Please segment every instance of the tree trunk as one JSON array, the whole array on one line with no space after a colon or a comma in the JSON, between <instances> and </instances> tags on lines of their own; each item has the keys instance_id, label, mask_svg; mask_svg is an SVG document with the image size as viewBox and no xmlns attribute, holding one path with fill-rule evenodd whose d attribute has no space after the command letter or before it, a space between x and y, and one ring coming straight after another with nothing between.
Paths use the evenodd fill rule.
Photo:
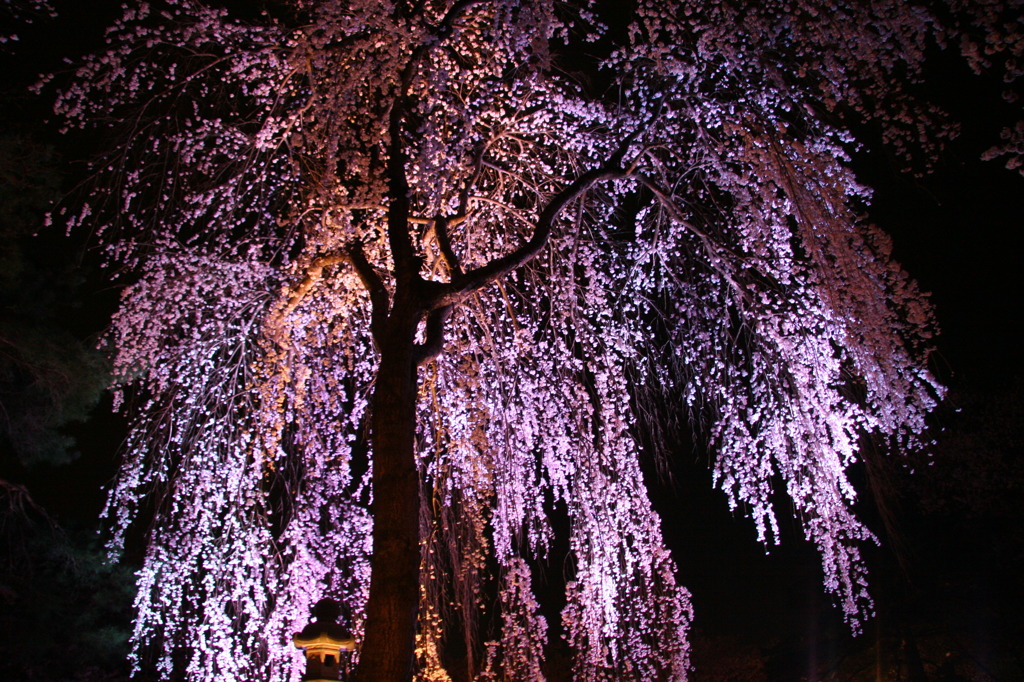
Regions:
<instances>
[{"instance_id":1,"label":"tree trunk","mask_svg":"<svg viewBox=\"0 0 1024 682\"><path fill-rule=\"evenodd\" d=\"M419 314L405 306L396 305L387 321L386 332L378 342L381 358L371 404L373 460L372 487L373 544L370 591L366 612L365 636L356 673L357 682L407 682L412 678L419 597L419 571L420 563L419 530L420 496L414 451L417 385L414 336Z\"/></svg>"}]
</instances>

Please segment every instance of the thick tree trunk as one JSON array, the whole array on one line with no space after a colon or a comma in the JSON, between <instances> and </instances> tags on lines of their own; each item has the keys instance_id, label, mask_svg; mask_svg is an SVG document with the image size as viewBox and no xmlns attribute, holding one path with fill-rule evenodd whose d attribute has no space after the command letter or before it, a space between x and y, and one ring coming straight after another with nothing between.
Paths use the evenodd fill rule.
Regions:
<instances>
[{"instance_id":1,"label":"thick tree trunk","mask_svg":"<svg viewBox=\"0 0 1024 682\"><path fill-rule=\"evenodd\" d=\"M371 560L371 581L365 634L357 676L358 682L408 682L412 675L419 592L419 488L414 456L416 383L412 355L413 347L411 336L405 348L382 349L381 364L372 399L373 459L373 554Z\"/></svg>"},{"instance_id":2,"label":"thick tree trunk","mask_svg":"<svg viewBox=\"0 0 1024 682\"><path fill-rule=\"evenodd\" d=\"M396 306L388 320L386 333L378 341L381 359L372 399L373 491L373 552L371 560L371 581L365 632L356 679L360 682L409 682L413 673L419 590L419 525L420 497L414 450L417 384L414 336L418 317L415 311Z\"/></svg>"}]
</instances>

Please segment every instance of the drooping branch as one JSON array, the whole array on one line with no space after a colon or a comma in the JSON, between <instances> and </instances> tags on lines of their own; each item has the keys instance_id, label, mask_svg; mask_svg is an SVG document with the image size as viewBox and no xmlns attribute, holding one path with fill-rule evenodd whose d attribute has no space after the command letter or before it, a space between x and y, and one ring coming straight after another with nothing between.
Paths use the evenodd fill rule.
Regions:
<instances>
[{"instance_id":1,"label":"drooping branch","mask_svg":"<svg viewBox=\"0 0 1024 682\"><path fill-rule=\"evenodd\" d=\"M367 259L361 243L355 242L346 247L335 250L313 259L306 269L304 277L289 295L286 303L273 313L268 323L268 328L279 328L284 320L301 305L312 289L323 276L323 272L326 268L346 262L351 264L368 292L371 302L371 333L375 340L379 340L390 308L390 296L379 273Z\"/></svg>"},{"instance_id":2,"label":"drooping branch","mask_svg":"<svg viewBox=\"0 0 1024 682\"><path fill-rule=\"evenodd\" d=\"M703 230L694 225L683 213L675 203L669 193L665 190L654 180L640 172L634 172L630 176L651 192L660 206L668 215L670 219L686 229L698 239L706 251L709 265L732 285L733 289L744 299L748 294L735 279L735 269L731 264L740 257L730 252Z\"/></svg>"},{"instance_id":3,"label":"drooping branch","mask_svg":"<svg viewBox=\"0 0 1024 682\"><path fill-rule=\"evenodd\" d=\"M135 430L113 505L120 534L151 498L161 509L141 579L135 659L160 649L158 666L198 682L237 677L282 680L293 676L284 649L272 647L306 615L311 585L344 600L356 634L394 622L401 631L363 641L364 669L389 659L407 669L413 633L423 650L443 652L454 633L440 615L448 584L465 584L455 606L470 630L484 598L500 605L492 678L539 679L548 636L531 587L534 560L553 555L562 529L553 526L546 499L569 513L574 576L559 625L574 652L572 679L686 679L691 614L644 491L634 425L640 418L632 382L647 379L670 411L706 417L715 475L730 504L746 508L762 536L775 534L775 481L784 480L807 533L820 546L827 584L853 619L868 605L857 544L871 538L851 513L847 470L863 430L910 438L922 428L931 377L901 346L928 310L897 268L861 237L846 201L862 196L838 169L847 162L828 123L786 133L819 100L817 64L806 63L823 45L859 50L821 75L824 95L840 99L888 51L913 42L885 43L845 20L839 34L816 18L776 33L778 4L670 2L635 15L627 44L603 27L617 15L586 0L405 0L395 13L369 3L303 2L303 26L238 22L196 0L173 2L167 25L155 14L128 19L62 100L63 116L79 121L138 110L121 163L107 167L124 234L107 231L115 258L140 270L115 327L118 368L155 396ZM615 107L553 66L591 34L611 49L602 72L609 75ZM424 549L419 484L432 481L451 560ZM765 78L766 69L790 62L812 69L805 80ZM415 656L424 678L444 678L444 661ZM183 93L203 106L163 108L162 91ZM779 190L810 204L794 226ZM424 401L416 367L430 361L431 398ZM497 568L499 595L473 574ZM867 398L850 403L845 385L863 381ZM777 135L786 157L777 163L763 149ZM268 467L297 485L265 487ZM795 237L813 246L812 258L793 257ZM633 212L638 188L656 209ZM533 259L523 277L502 277Z\"/></svg>"},{"instance_id":4,"label":"drooping branch","mask_svg":"<svg viewBox=\"0 0 1024 682\"><path fill-rule=\"evenodd\" d=\"M539 253L548 242L555 222L564 208L586 192L591 186L604 181L623 178L633 174L634 168L632 164L627 168L622 165L627 152L641 134L648 130L661 115L664 101L660 100L654 104L652 116L636 128L623 139L615 150L601 166L583 174L552 197L538 217L536 226L530 239L518 249L458 278L453 278L449 291L440 300L440 305L452 305L462 300L467 296L526 263Z\"/></svg>"}]
</instances>

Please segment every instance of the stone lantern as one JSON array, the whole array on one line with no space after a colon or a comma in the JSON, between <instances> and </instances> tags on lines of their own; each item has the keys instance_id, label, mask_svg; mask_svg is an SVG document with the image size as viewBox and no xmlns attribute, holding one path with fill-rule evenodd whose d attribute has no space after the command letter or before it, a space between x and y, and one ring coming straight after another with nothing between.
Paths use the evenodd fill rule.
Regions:
<instances>
[{"instance_id":1,"label":"stone lantern","mask_svg":"<svg viewBox=\"0 0 1024 682\"><path fill-rule=\"evenodd\" d=\"M329 682L337 681L342 670L341 661L341 651L349 652L355 650L355 642L344 628L336 622L340 612L338 603L330 599L321 599L313 609L314 621L292 637L295 647L303 650L306 658L306 671L302 678L304 682Z\"/></svg>"}]
</instances>

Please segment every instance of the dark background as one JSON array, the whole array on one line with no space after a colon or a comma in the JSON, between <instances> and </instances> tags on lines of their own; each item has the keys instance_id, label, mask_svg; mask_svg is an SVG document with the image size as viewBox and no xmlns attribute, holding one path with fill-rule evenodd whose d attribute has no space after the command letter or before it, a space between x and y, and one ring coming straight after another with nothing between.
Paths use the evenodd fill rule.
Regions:
<instances>
[{"instance_id":1,"label":"dark background","mask_svg":"<svg viewBox=\"0 0 1024 682\"><path fill-rule=\"evenodd\" d=\"M935 54L923 93L962 122L963 130L926 177L905 173L865 127L854 165L861 179L876 190L870 217L894 237L896 257L932 296L941 329L934 369L951 390L934 419L936 444L932 457L868 458L874 464L851 472L862 493L858 511L883 542L868 555L878 615L856 639L822 591L819 560L794 521L783 519L783 544L766 554L748 521L730 516L723 495L713 490L705 454L681 445L669 481L651 474L652 499L665 521L665 535L695 602L694 651L695 680L1024 680L1024 527L1020 340L1024 177L979 158L1013 119L997 76L975 77L956 56ZM0 542L0 677L15 680L122 680L131 613L131 566L104 565L96 534L105 486L114 474L125 422L94 389L104 380L101 360L90 351L116 304L117 293L88 250L88 234L33 233L47 202L80 183L94 141L85 136L60 136L48 118L52 94L37 98L26 91L39 74L65 69L62 60L102 47L102 30L119 12L112 2L59 2L59 19L35 16L32 25L18 29L21 39L0 49L0 254L0 319L0 363L14 356L4 341L17 340L37 351L47 344L68 362L57 370L85 406L79 415L69 406L45 429L74 439L29 458L6 433L0 441ZM18 391L37 377L0 365L0 418L41 409ZM30 202L21 181L44 189ZM551 654L554 680L561 653Z\"/></svg>"}]
</instances>

